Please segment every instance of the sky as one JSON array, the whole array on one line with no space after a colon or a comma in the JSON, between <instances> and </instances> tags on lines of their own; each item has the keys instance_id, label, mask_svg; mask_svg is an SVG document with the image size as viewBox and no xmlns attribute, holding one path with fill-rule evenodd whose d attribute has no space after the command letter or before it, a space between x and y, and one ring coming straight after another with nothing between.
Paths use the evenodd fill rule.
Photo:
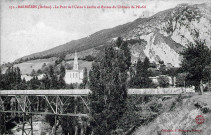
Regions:
<instances>
[{"instance_id":1,"label":"sky","mask_svg":"<svg viewBox=\"0 0 211 135\"><path fill-rule=\"evenodd\" d=\"M0 63L8 62L12 62L17 59L24 56L34 53L40 52L66 43L72 40L80 39L100 30L114 27L129 22L131 22L140 17L148 17L160 11L175 7L179 4L184 3L188 3L192 4L201 3L207 2L208 0L150 0L1 0L1 26L1 30L0 59ZM122 9L87 9L65 8L57 8L59 9L51 8L52 9L46 8L39 9L35 8L17 8L11 9L10 6L16 7L19 5L45 5L54 7L55 5L60 6L70 6L74 5L81 6L102 6L100 5L109 6L118 5L127 6L146 5L146 8Z\"/></svg>"}]
</instances>

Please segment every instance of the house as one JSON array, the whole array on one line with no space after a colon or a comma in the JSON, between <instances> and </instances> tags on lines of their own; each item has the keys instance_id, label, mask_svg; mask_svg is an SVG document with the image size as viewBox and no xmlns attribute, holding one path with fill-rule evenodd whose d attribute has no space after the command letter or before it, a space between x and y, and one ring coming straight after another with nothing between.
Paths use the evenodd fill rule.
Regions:
<instances>
[{"instance_id":1,"label":"house","mask_svg":"<svg viewBox=\"0 0 211 135\"><path fill-rule=\"evenodd\" d=\"M24 79L27 81L29 81L33 79L33 76L29 75L24 75L26 74L22 75L21 76L22 81ZM44 76L44 74L41 74L37 76L38 80L42 80Z\"/></svg>"},{"instance_id":2,"label":"house","mask_svg":"<svg viewBox=\"0 0 211 135\"><path fill-rule=\"evenodd\" d=\"M149 77L152 81L152 83L157 84L159 84L158 79L158 78L162 76L163 77L164 77L168 78L169 82L169 84L175 86L176 84L176 77L173 77L173 78L167 75L160 75L158 76L153 77Z\"/></svg>"},{"instance_id":3,"label":"house","mask_svg":"<svg viewBox=\"0 0 211 135\"><path fill-rule=\"evenodd\" d=\"M21 79L23 80L24 78L26 81L30 81L33 77L29 75L21 75Z\"/></svg>"},{"instance_id":4,"label":"house","mask_svg":"<svg viewBox=\"0 0 211 135\"><path fill-rule=\"evenodd\" d=\"M66 69L66 71L64 79L67 84L76 83L82 83L83 81L84 73L83 69L79 69L78 59L77 54L77 52L75 52L74 62L73 65L73 69L71 70Z\"/></svg>"}]
</instances>

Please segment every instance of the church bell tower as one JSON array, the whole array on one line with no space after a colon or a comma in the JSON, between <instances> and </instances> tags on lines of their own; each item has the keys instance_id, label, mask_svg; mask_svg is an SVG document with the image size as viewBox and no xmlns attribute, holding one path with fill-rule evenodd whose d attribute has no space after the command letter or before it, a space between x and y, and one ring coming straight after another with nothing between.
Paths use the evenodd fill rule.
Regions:
<instances>
[{"instance_id":1,"label":"church bell tower","mask_svg":"<svg viewBox=\"0 0 211 135\"><path fill-rule=\"evenodd\" d=\"M74 62L73 66L73 70L78 70L78 61L77 52L75 52Z\"/></svg>"}]
</instances>

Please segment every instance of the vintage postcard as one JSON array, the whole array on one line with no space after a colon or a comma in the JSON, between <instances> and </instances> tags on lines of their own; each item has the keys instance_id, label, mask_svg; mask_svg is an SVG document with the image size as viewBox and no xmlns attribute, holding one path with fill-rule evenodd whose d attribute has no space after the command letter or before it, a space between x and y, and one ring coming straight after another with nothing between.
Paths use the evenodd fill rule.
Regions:
<instances>
[{"instance_id":1,"label":"vintage postcard","mask_svg":"<svg viewBox=\"0 0 211 135\"><path fill-rule=\"evenodd\" d=\"M0 135L129 135L211 135L211 36L211 0L0 0L0 115Z\"/></svg>"}]
</instances>

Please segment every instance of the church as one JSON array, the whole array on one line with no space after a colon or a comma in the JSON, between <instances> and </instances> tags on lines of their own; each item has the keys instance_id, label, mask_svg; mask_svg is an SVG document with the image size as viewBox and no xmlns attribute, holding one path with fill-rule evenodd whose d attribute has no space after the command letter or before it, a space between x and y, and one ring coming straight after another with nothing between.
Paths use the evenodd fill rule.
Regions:
<instances>
[{"instance_id":1,"label":"church","mask_svg":"<svg viewBox=\"0 0 211 135\"><path fill-rule=\"evenodd\" d=\"M75 83L79 83L78 84L83 82L83 78L84 74L83 73L83 69L79 69L78 59L77 54L77 52L75 52L74 62L73 65L73 69L71 70L66 70L65 78L64 79L67 84Z\"/></svg>"}]
</instances>

